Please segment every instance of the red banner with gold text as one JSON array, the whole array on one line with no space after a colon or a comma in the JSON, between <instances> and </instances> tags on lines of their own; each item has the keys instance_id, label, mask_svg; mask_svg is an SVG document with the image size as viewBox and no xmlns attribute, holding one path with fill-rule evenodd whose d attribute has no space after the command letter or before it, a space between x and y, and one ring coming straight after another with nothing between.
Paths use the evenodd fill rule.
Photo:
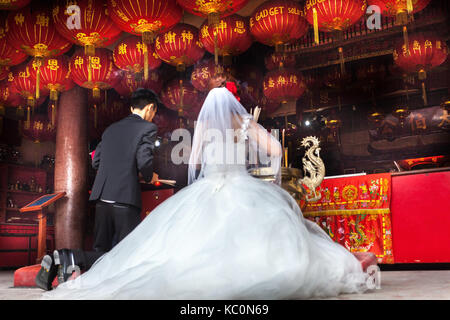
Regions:
<instances>
[{"instance_id":1,"label":"red banner with gold text","mask_svg":"<svg viewBox=\"0 0 450 320\"><path fill-rule=\"evenodd\" d=\"M390 207L391 193L391 175L387 173L329 179L324 180L318 190L321 194L321 199L315 202L309 202L303 210L304 217L320 225L332 239L345 247L352 252L372 252L378 257L378 263L394 263L392 241Z\"/></svg>"}]
</instances>

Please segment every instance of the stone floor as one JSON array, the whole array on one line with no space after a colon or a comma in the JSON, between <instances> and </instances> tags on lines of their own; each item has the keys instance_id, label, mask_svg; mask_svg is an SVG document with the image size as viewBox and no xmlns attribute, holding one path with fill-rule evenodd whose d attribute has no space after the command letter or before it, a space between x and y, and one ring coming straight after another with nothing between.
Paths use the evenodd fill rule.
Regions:
<instances>
[{"instance_id":1,"label":"stone floor","mask_svg":"<svg viewBox=\"0 0 450 320\"><path fill-rule=\"evenodd\" d=\"M352 294L342 295L328 299L351 300L424 300L430 299L443 300L450 300L450 270L443 270L441 271L382 271L380 281L380 289L372 289L363 294ZM13 288L13 271L0 271L0 300L32 300L39 299L43 291L36 288Z\"/></svg>"}]
</instances>

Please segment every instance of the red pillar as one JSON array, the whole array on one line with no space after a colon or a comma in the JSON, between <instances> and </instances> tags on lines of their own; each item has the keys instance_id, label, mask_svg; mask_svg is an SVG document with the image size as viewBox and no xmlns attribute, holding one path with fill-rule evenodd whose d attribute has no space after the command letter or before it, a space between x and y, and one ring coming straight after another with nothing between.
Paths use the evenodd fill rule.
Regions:
<instances>
[{"instance_id":1,"label":"red pillar","mask_svg":"<svg viewBox=\"0 0 450 320\"><path fill-rule=\"evenodd\" d=\"M85 89L75 86L74 88L61 94L57 115L57 127L55 161L55 192L61 192L65 191L67 195L56 203L55 230L56 249L67 248L82 248L83 244L85 224L85 218L87 213L88 191L88 154L87 119L88 115L87 102L87 93Z\"/></svg>"}]
</instances>

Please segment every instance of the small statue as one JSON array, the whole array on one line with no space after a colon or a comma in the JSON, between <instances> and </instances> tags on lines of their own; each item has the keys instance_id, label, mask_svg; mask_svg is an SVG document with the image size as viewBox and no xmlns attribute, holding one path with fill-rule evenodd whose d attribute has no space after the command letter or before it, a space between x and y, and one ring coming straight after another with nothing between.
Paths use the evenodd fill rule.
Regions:
<instances>
[{"instance_id":1,"label":"small statue","mask_svg":"<svg viewBox=\"0 0 450 320\"><path fill-rule=\"evenodd\" d=\"M320 142L318 138L312 136L308 136L303 139L301 143L303 147L308 148L305 153L305 157L303 159L304 178L298 181L300 185L301 184L305 184L311 192L306 196L306 201L311 202L318 201L321 197L321 192L316 192L316 188L320 185L324 178L325 174L325 166L319 154L320 150L319 146Z\"/></svg>"}]
</instances>

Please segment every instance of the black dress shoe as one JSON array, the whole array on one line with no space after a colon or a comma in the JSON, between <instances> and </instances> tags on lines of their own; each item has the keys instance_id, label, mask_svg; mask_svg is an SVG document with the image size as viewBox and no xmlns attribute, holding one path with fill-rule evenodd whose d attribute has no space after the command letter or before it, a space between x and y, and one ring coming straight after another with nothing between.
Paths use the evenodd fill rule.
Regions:
<instances>
[{"instance_id":1,"label":"black dress shoe","mask_svg":"<svg viewBox=\"0 0 450 320\"><path fill-rule=\"evenodd\" d=\"M76 264L74 255L71 249L67 249L54 250L53 256L54 262L57 268L57 272L58 280L59 284L66 282L72 274L73 271L76 271Z\"/></svg>"},{"instance_id":2,"label":"black dress shoe","mask_svg":"<svg viewBox=\"0 0 450 320\"><path fill-rule=\"evenodd\" d=\"M38 273L35 279L35 282L38 287L44 290L48 291L52 289L52 283L55 278L57 274L57 268L52 257L49 255L45 255L41 263L41 268Z\"/></svg>"}]
</instances>

